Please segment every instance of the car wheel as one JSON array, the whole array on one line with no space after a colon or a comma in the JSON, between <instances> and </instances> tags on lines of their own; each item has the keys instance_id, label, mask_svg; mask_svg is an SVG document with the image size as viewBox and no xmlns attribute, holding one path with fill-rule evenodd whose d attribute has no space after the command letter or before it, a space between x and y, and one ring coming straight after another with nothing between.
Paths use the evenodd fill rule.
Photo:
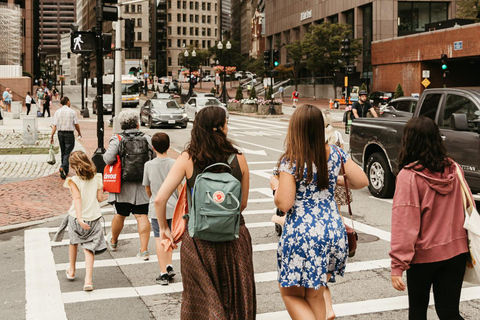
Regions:
<instances>
[{"instance_id":1,"label":"car wheel","mask_svg":"<svg viewBox=\"0 0 480 320\"><path fill-rule=\"evenodd\" d=\"M383 153L377 153L372 154L369 158L367 162L367 175L369 182L368 188L371 194L378 198L388 198L392 197L394 192L395 186L395 178L391 171L386 158Z\"/></svg>"},{"instance_id":2,"label":"car wheel","mask_svg":"<svg viewBox=\"0 0 480 320\"><path fill-rule=\"evenodd\" d=\"M335 101L334 106L335 109L339 109L340 104L338 103L340 102L336 102Z\"/></svg>"},{"instance_id":3,"label":"car wheel","mask_svg":"<svg viewBox=\"0 0 480 320\"><path fill-rule=\"evenodd\" d=\"M180 127L183 129L187 128L187 124L183 125Z\"/></svg>"},{"instance_id":4,"label":"car wheel","mask_svg":"<svg viewBox=\"0 0 480 320\"><path fill-rule=\"evenodd\" d=\"M141 126L145 126L145 122L143 122L141 116L140 119L140 124Z\"/></svg>"}]
</instances>

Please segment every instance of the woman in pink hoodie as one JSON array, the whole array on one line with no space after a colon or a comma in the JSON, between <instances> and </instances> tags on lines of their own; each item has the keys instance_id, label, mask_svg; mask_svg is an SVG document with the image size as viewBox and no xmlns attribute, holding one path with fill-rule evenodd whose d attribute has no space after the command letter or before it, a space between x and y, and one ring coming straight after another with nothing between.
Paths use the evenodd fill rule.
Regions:
<instances>
[{"instance_id":1,"label":"woman in pink hoodie","mask_svg":"<svg viewBox=\"0 0 480 320\"><path fill-rule=\"evenodd\" d=\"M399 158L399 173L397 179L392 211L391 258L391 279L393 287L400 291L404 291L406 286L402 279L403 271L407 271L409 310L409 319L427 319L430 290L433 285L436 312L440 319L463 319L459 312L459 301L466 264L468 248L467 243L467 234L464 228L464 214L461 184L456 172L456 163L447 156L437 125L430 118L420 117L409 120L404 130Z\"/></svg>"}]
</instances>

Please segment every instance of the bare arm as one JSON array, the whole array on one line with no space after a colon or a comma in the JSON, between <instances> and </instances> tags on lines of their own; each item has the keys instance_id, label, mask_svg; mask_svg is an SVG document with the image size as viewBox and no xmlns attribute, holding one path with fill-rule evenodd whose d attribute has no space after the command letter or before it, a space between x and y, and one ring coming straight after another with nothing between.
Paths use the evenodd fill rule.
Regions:
<instances>
[{"instance_id":1,"label":"bare arm","mask_svg":"<svg viewBox=\"0 0 480 320\"><path fill-rule=\"evenodd\" d=\"M79 190L76 184L71 180L68 182L72 195L75 209L77 221L83 229L87 230L91 228L88 224L84 223L82 216L82 208L81 195Z\"/></svg>"},{"instance_id":2,"label":"bare arm","mask_svg":"<svg viewBox=\"0 0 480 320\"><path fill-rule=\"evenodd\" d=\"M374 107L373 107L368 111L370 111L373 117L378 118L378 116L376 112Z\"/></svg>"},{"instance_id":3,"label":"bare arm","mask_svg":"<svg viewBox=\"0 0 480 320\"><path fill-rule=\"evenodd\" d=\"M362 169L350 159L348 159L344 166L347 179L349 188L352 189L361 189L369 185L368 179ZM345 186L344 180L343 176L339 176L337 182L338 186Z\"/></svg>"},{"instance_id":4,"label":"bare arm","mask_svg":"<svg viewBox=\"0 0 480 320\"><path fill-rule=\"evenodd\" d=\"M356 109L352 109L352 113L353 113L355 119L359 118L359 117L358 113Z\"/></svg>"},{"instance_id":5,"label":"bare arm","mask_svg":"<svg viewBox=\"0 0 480 320\"><path fill-rule=\"evenodd\" d=\"M241 183L242 189L242 194L241 213L247 207L249 192L249 170L247 162L245 156L242 154L238 154L237 156L241 171L242 171L242 179Z\"/></svg>"},{"instance_id":6,"label":"bare arm","mask_svg":"<svg viewBox=\"0 0 480 320\"><path fill-rule=\"evenodd\" d=\"M289 173L281 171L278 177L274 176L271 180L270 185L273 190L275 190L274 201L277 208L284 212L289 211L293 206L295 202L296 188L296 184L295 177Z\"/></svg>"},{"instance_id":7,"label":"bare arm","mask_svg":"<svg viewBox=\"0 0 480 320\"><path fill-rule=\"evenodd\" d=\"M145 186L145 189L147 194L150 199L152 195L152 194L150 186Z\"/></svg>"},{"instance_id":8,"label":"bare arm","mask_svg":"<svg viewBox=\"0 0 480 320\"><path fill-rule=\"evenodd\" d=\"M57 129L56 125L52 125L52 129L50 143L53 144L54 142L54 135Z\"/></svg>"},{"instance_id":9,"label":"bare arm","mask_svg":"<svg viewBox=\"0 0 480 320\"><path fill-rule=\"evenodd\" d=\"M99 189L97 191L97 200L99 203L102 202L103 198L103 188Z\"/></svg>"},{"instance_id":10,"label":"bare arm","mask_svg":"<svg viewBox=\"0 0 480 320\"><path fill-rule=\"evenodd\" d=\"M75 124L75 127L78 133L78 137L81 137L82 136L79 124Z\"/></svg>"}]
</instances>

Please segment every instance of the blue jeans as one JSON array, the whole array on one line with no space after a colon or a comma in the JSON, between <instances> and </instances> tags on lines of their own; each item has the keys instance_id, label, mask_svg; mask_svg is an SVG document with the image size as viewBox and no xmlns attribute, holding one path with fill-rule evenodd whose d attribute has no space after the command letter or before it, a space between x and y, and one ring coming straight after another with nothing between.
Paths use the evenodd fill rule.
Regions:
<instances>
[{"instance_id":1,"label":"blue jeans","mask_svg":"<svg viewBox=\"0 0 480 320\"><path fill-rule=\"evenodd\" d=\"M69 171L69 158L70 154L74 148L75 142L74 132L72 131L58 131L58 138L60 146L61 152L61 156L62 162L61 167L65 173L66 174L68 175Z\"/></svg>"}]
</instances>

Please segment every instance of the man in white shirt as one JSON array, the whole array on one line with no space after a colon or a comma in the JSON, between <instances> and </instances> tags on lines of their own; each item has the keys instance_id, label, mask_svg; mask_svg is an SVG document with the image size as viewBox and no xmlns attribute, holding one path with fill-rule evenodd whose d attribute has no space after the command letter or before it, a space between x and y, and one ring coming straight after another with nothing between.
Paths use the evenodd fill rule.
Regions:
<instances>
[{"instance_id":1,"label":"man in white shirt","mask_svg":"<svg viewBox=\"0 0 480 320\"><path fill-rule=\"evenodd\" d=\"M68 97L64 96L61 100L62 108L61 108L55 112L52 123L51 144L54 142L53 136L58 129L58 139L60 144L62 164L59 170L61 178L66 180L69 170L69 157L74 147L75 143L74 131L77 130L79 138L81 137L81 133L76 112L70 108L71 103Z\"/></svg>"}]
</instances>

